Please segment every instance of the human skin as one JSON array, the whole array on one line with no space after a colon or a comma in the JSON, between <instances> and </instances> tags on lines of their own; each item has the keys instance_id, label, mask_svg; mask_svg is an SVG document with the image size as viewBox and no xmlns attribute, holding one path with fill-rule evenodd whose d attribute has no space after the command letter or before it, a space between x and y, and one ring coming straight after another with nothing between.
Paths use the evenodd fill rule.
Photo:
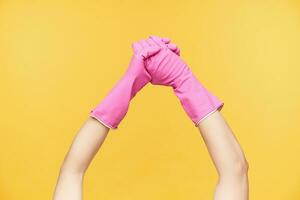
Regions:
<instances>
[{"instance_id":1,"label":"human skin","mask_svg":"<svg viewBox=\"0 0 300 200\"><path fill-rule=\"evenodd\" d=\"M105 126L95 119L89 116L88 118L81 127L73 141L60 169L58 180L55 189L53 197L54 200L83 200L83 181L85 173L92 160L96 154L99 150L105 139L110 129Z\"/></svg>"},{"instance_id":2,"label":"human skin","mask_svg":"<svg viewBox=\"0 0 300 200\"><path fill-rule=\"evenodd\" d=\"M116 128L127 112L129 106L129 102L142 87L149 82L151 78L144 67L144 60L160 51L160 47L154 47L144 48L147 43L145 40L141 40L132 44L134 55L125 74L119 82L115 86L105 100L105 104L100 104L97 107L97 115L90 116L81 128L74 139L61 167L53 198L56 200L77 200L82 199L82 186L84 175L90 163L104 141L109 130L109 128ZM161 38L159 39L166 48L179 55L179 50L175 44L170 43L170 39L166 38ZM104 115L105 117L107 124L104 120L100 120Z\"/></svg>"},{"instance_id":3,"label":"human skin","mask_svg":"<svg viewBox=\"0 0 300 200\"><path fill-rule=\"evenodd\" d=\"M146 67L152 78L151 83L155 85L162 85L172 87L175 94L181 102L182 106L190 118L194 123L198 127L216 167L219 175L219 179L217 185L214 197L215 200L248 200L248 179L247 175L248 165L241 147L238 142L229 126L220 113L224 103L206 89L193 73L185 61L179 56L165 48L157 54L146 61ZM150 39L154 39L152 41L158 45L162 42L156 42L156 36L151 36ZM205 122L201 123L203 119Z\"/></svg>"},{"instance_id":4,"label":"human skin","mask_svg":"<svg viewBox=\"0 0 300 200\"><path fill-rule=\"evenodd\" d=\"M248 200L248 163L242 150L242 149L232 131L219 110L215 110L197 124L199 130L207 147L209 153L217 170L219 176L214 195L214 200ZM82 200L82 188L84 175L93 158L99 150L109 131L107 127L95 118L89 117L79 131L74 139L61 167L59 176L54 194L54 200Z\"/></svg>"},{"instance_id":5,"label":"human skin","mask_svg":"<svg viewBox=\"0 0 300 200\"><path fill-rule=\"evenodd\" d=\"M219 176L214 195L214 200L248 200L248 168L248 163L242 150L237 140L228 124L219 111L215 111L198 124L198 128L207 147L209 153L217 170ZM102 145L109 131L109 129L98 121L91 117L89 117L85 122L78 132L65 158L62 166L60 170L59 176L55 190L53 200L82 200L83 197L82 192L83 181L85 173L92 160Z\"/></svg>"},{"instance_id":6,"label":"human skin","mask_svg":"<svg viewBox=\"0 0 300 200\"><path fill-rule=\"evenodd\" d=\"M199 132L200 132L205 143L211 158L216 168L218 175L218 180L215 191L214 196L214 200L249 200L248 169L249 165L245 157L245 155L238 141L230 127L224 118L218 110L211 114L202 121L198 126Z\"/></svg>"}]
</instances>

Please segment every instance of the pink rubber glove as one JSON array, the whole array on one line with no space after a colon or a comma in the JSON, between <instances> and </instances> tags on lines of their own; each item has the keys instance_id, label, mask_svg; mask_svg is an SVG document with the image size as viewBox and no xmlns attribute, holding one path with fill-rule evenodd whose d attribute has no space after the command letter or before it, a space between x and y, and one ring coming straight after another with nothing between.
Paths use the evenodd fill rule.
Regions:
<instances>
[{"instance_id":1,"label":"pink rubber glove","mask_svg":"<svg viewBox=\"0 0 300 200\"><path fill-rule=\"evenodd\" d=\"M140 90L151 80L151 76L150 76L145 68L144 61L149 57L155 54L162 49L156 45L152 46L145 40L138 41L140 42L133 43L132 47L134 51L134 55L132 57L127 70L123 77L116 84L109 93L94 109L90 111L90 116L96 119L104 125L109 128L113 129L117 129L120 122L125 116L127 112L129 107L130 101L136 94ZM159 39L166 48L169 48L176 53L179 51L176 45L170 44L170 40L167 38L161 38Z\"/></svg>"},{"instance_id":2,"label":"pink rubber glove","mask_svg":"<svg viewBox=\"0 0 300 200\"><path fill-rule=\"evenodd\" d=\"M217 110L221 110L224 104L215 96L204 87L198 80L192 72L186 63L177 55L168 49L161 41L159 37L155 36L149 36L152 41L152 46L154 46L154 42L158 46L162 48L157 54L147 59L145 63L147 71L148 71L152 78L151 83L155 85L160 85L171 86L174 92L179 99L185 111L192 121L194 122L195 126L198 126L201 121L210 114Z\"/></svg>"}]
</instances>

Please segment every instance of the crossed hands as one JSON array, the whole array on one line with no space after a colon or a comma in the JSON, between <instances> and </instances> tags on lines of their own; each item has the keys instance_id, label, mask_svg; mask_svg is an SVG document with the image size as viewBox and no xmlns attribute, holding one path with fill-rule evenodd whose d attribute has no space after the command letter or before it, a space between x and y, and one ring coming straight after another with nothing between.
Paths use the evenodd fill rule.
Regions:
<instances>
[{"instance_id":1,"label":"crossed hands","mask_svg":"<svg viewBox=\"0 0 300 200\"><path fill-rule=\"evenodd\" d=\"M134 53L131 59L127 70L122 78L117 83L108 94L94 109L90 111L90 116L96 119L108 128L117 129L119 124L125 116L129 107L130 101L144 86L150 82L155 85L171 86L175 94L178 98L186 113L197 127L201 121L216 110L221 110L224 104L215 96L205 88L192 72L186 63L181 59L179 48L174 44L170 43L170 39L166 38L161 38L157 36L151 36L147 39L138 41L132 44L132 46Z\"/></svg>"}]
</instances>

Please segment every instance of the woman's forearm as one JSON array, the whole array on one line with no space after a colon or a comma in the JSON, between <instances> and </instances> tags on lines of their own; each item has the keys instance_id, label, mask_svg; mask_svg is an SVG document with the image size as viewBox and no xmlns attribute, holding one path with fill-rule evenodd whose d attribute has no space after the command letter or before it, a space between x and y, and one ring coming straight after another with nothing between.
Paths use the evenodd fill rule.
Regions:
<instances>
[{"instance_id":1,"label":"woman's forearm","mask_svg":"<svg viewBox=\"0 0 300 200\"><path fill-rule=\"evenodd\" d=\"M200 123L198 127L206 145L210 155L217 170L219 177L218 183L215 194L214 200L248 200L248 178L247 174L248 170L248 163L241 147L229 126L219 111L217 111L211 114Z\"/></svg>"},{"instance_id":2,"label":"woman's forearm","mask_svg":"<svg viewBox=\"0 0 300 200\"><path fill-rule=\"evenodd\" d=\"M55 189L53 197L54 200L65 200L69 199L76 200L82 200L82 189L84 175L87 169L93 158L101 146L105 139L109 131L110 130L95 119L89 117L80 129L73 141L71 146L67 154L64 159L63 163L61 167L57 183Z\"/></svg>"}]
</instances>

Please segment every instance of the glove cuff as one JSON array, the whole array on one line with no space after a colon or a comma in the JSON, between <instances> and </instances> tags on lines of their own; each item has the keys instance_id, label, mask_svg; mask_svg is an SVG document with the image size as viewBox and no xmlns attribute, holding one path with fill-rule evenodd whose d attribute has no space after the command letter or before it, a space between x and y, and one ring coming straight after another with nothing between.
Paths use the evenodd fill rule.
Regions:
<instances>
[{"instance_id":1,"label":"glove cuff","mask_svg":"<svg viewBox=\"0 0 300 200\"><path fill-rule=\"evenodd\" d=\"M198 126L201 121L205 118L214 112L218 110L221 110L224 104L222 101L221 101L203 86L192 73L182 84L174 89L174 92L179 99L185 111L192 121L194 122L195 126Z\"/></svg>"}]
</instances>

